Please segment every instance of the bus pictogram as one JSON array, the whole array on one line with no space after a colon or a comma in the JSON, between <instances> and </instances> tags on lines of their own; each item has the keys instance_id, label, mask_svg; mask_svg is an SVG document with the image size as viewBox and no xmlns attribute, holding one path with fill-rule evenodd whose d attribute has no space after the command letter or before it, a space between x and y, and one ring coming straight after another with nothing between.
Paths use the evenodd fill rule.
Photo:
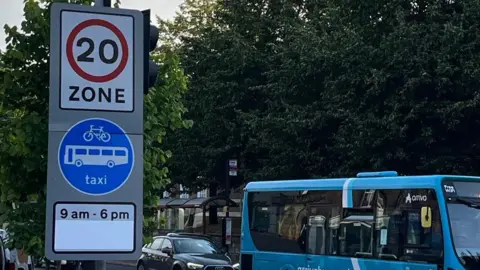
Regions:
<instances>
[{"instance_id":1,"label":"bus pictogram","mask_svg":"<svg viewBox=\"0 0 480 270\"><path fill-rule=\"evenodd\" d=\"M67 145L64 158L64 164L70 165L74 165L80 167L84 165L105 166L109 168L120 165L128 164L128 149L124 147L93 146L73 145Z\"/></svg>"}]
</instances>

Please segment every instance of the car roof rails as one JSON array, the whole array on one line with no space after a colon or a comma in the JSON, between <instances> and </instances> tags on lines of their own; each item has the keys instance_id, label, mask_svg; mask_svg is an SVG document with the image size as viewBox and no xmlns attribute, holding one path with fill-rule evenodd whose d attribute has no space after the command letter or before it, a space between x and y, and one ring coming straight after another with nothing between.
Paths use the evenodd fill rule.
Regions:
<instances>
[{"instance_id":1,"label":"car roof rails","mask_svg":"<svg viewBox=\"0 0 480 270\"><path fill-rule=\"evenodd\" d=\"M188 237L195 237L206 238L210 239L211 237L208 235L203 234L189 233L180 232L177 232L173 233L167 233L167 235L165 236L172 237L179 237L183 236Z\"/></svg>"}]
</instances>

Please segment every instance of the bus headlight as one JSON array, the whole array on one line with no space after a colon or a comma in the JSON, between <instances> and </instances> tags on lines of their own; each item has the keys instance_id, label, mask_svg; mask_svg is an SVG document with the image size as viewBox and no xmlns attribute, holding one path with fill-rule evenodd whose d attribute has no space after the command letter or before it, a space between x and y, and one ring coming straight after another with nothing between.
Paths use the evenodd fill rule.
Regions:
<instances>
[{"instance_id":1,"label":"bus headlight","mask_svg":"<svg viewBox=\"0 0 480 270\"><path fill-rule=\"evenodd\" d=\"M187 263L187 267L190 269L199 269L204 267L204 266L200 264L192 263L188 262L190 263Z\"/></svg>"}]
</instances>

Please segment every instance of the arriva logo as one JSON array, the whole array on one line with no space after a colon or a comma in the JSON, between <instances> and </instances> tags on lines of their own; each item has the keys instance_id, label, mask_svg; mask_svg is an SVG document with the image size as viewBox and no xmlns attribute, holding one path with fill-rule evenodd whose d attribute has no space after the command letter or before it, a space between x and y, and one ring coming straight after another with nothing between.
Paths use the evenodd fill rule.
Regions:
<instances>
[{"instance_id":1,"label":"arriva logo","mask_svg":"<svg viewBox=\"0 0 480 270\"><path fill-rule=\"evenodd\" d=\"M408 193L405 200L405 203L420 202L426 202L427 200L427 196L425 195L412 195L409 193Z\"/></svg>"},{"instance_id":2,"label":"arriva logo","mask_svg":"<svg viewBox=\"0 0 480 270\"><path fill-rule=\"evenodd\" d=\"M319 266L313 268L308 265L307 267L298 267L297 270L325 270L323 269Z\"/></svg>"}]
</instances>

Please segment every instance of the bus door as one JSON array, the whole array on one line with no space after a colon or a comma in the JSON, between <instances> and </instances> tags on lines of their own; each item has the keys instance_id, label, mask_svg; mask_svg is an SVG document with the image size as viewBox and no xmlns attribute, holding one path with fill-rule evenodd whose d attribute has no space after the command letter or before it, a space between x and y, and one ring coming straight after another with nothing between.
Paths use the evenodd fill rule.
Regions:
<instances>
[{"instance_id":1,"label":"bus door","mask_svg":"<svg viewBox=\"0 0 480 270\"><path fill-rule=\"evenodd\" d=\"M74 149L70 147L71 148L68 148L67 158L68 164L73 163L73 151Z\"/></svg>"}]
</instances>

